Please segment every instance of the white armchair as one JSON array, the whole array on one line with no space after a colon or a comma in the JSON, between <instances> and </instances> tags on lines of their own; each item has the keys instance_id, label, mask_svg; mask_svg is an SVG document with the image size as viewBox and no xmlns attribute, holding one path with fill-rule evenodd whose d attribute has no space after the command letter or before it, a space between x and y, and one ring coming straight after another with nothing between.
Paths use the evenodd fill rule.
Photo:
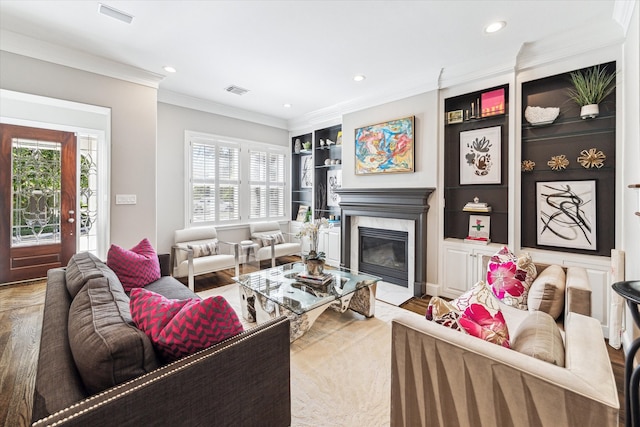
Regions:
<instances>
[{"instance_id":1,"label":"white armchair","mask_svg":"<svg viewBox=\"0 0 640 427\"><path fill-rule=\"evenodd\" d=\"M194 292L194 276L214 272L231 268L235 268L235 275L239 276L239 244L218 240L215 227L202 227L189 229L175 230L174 235L174 245L171 252L172 262L172 276L177 277L188 277L188 286Z\"/></svg>"},{"instance_id":2,"label":"white armchair","mask_svg":"<svg viewBox=\"0 0 640 427\"><path fill-rule=\"evenodd\" d=\"M300 255L301 251L301 244L297 242L288 242L284 235L289 233L283 233L278 222L274 221L270 222L251 223L250 228L251 240L258 244L259 248L256 252L256 259L259 261L271 259L271 266L276 267L275 259L279 257L290 255Z\"/></svg>"}]
</instances>

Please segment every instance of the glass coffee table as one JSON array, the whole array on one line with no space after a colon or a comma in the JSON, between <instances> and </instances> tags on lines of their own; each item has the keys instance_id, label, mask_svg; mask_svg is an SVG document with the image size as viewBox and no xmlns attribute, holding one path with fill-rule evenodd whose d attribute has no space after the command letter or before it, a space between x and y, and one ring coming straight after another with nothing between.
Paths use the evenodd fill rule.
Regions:
<instances>
[{"instance_id":1,"label":"glass coffee table","mask_svg":"<svg viewBox=\"0 0 640 427\"><path fill-rule=\"evenodd\" d=\"M342 268L325 267L324 272L327 276L322 280L313 281L305 276L306 270L303 263L292 263L276 267L240 275L233 279L238 283L243 316L247 321L262 323L272 318L284 315L290 318L290 342L296 340L309 330L319 315L329 308L341 312L350 309L370 318L375 315L375 297L376 285L380 278L366 274L358 273Z\"/></svg>"}]
</instances>

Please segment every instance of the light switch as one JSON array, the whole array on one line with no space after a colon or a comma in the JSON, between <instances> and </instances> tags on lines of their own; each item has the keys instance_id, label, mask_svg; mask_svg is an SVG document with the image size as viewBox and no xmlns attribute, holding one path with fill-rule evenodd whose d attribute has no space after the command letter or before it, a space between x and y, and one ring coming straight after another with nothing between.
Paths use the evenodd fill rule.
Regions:
<instances>
[{"instance_id":1,"label":"light switch","mask_svg":"<svg viewBox=\"0 0 640 427\"><path fill-rule=\"evenodd\" d=\"M116 205L120 205L124 204L133 205L137 203L137 199L135 194L116 194Z\"/></svg>"}]
</instances>

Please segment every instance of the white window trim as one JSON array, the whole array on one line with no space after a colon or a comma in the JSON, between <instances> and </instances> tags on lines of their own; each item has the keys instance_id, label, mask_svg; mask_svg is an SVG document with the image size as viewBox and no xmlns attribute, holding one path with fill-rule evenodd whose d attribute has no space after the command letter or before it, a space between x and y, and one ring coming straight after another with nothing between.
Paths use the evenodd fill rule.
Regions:
<instances>
[{"instance_id":1,"label":"white window trim","mask_svg":"<svg viewBox=\"0 0 640 427\"><path fill-rule=\"evenodd\" d=\"M252 222L271 221L285 221L289 219L290 199L290 184L287 178L290 173L290 155L288 147L256 141L194 131L186 130L184 144L185 195L184 204L184 227L188 228L212 225L219 227L238 225ZM240 167L239 174L240 180L239 197L239 209L240 215L238 220L229 220L221 221L217 218L216 221L192 223L192 196L191 143L192 139L208 140L213 144L234 145L240 147ZM249 153L250 149L280 154L284 155L285 178L284 195L284 215L280 217L268 218L259 218L253 219L249 218L249 195L250 175L249 166L250 158Z\"/></svg>"}]
</instances>

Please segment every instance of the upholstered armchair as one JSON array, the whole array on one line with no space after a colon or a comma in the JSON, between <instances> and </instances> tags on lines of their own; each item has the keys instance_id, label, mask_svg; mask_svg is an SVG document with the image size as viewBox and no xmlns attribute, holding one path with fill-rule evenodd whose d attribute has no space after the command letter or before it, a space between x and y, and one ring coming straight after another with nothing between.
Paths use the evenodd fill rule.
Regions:
<instances>
[{"instance_id":1,"label":"upholstered armchair","mask_svg":"<svg viewBox=\"0 0 640 427\"><path fill-rule=\"evenodd\" d=\"M278 222L274 221L270 222L251 223L250 228L251 240L258 244L259 248L256 252L256 261L261 261L271 259L271 266L276 267L276 258L289 255L300 255L301 251L301 244L297 242L289 242L285 235L290 233L283 233Z\"/></svg>"},{"instance_id":2,"label":"upholstered armchair","mask_svg":"<svg viewBox=\"0 0 640 427\"><path fill-rule=\"evenodd\" d=\"M215 227L206 227L176 230L174 234L174 244L171 251L172 263L172 276L177 277L188 277L188 286L194 293L194 276L232 268L235 268L235 275L239 276L239 244L218 240Z\"/></svg>"}]
</instances>

